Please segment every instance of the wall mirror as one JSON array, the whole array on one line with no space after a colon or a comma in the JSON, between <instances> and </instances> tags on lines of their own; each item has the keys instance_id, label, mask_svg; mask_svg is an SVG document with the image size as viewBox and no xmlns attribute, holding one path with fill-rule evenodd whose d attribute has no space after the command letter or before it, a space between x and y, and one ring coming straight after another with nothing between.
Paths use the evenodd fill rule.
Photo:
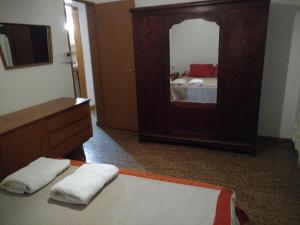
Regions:
<instances>
[{"instance_id":1,"label":"wall mirror","mask_svg":"<svg viewBox=\"0 0 300 225\"><path fill-rule=\"evenodd\" d=\"M170 41L170 102L177 102L206 103L215 104L217 101L218 69L219 39L220 27L214 22L210 22L203 19L190 19L182 22L171 27L169 31Z\"/></svg>"},{"instance_id":2,"label":"wall mirror","mask_svg":"<svg viewBox=\"0 0 300 225\"><path fill-rule=\"evenodd\" d=\"M34 66L44 64L48 64L52 63L52 58L51 35L50 26L38 25L17 24L7 23L0 23L0 53L3 64L6 69L10 69L30 66Z\"/></svg>"}]
</instances>

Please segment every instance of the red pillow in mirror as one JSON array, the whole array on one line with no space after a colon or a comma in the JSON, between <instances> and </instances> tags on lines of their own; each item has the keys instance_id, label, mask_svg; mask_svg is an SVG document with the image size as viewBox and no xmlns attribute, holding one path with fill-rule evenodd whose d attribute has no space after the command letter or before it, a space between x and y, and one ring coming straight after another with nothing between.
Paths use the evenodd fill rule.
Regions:
<instances>
[{"instance_id":1,"label":"red pillow in mirror","mask_svg":"<svg viewBox=\"0 0 300 225\"><path fill-rule=\"evenodd\" d=\"M191 77L213 77L214 75L214 68L213 64L191 64L190 66L190 70L188 76Z\"/></svg>"}]
</instances>

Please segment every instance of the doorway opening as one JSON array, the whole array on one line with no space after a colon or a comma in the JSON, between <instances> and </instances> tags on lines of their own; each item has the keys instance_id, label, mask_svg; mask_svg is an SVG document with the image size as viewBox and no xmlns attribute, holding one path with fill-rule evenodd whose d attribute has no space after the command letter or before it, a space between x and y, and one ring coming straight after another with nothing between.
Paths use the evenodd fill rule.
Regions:
<instances>
[{"instance_id":1,"label":"doorway opening","mask_svg":"<svg viewBox=\"0 0 300 225\"><path fill-rule=\"evenodd\" d=\"M93 78L93 73L91 57L89 38L88 25L86 8L85 4L80 2L72 1L65 0L65 10L66 20L65 29L67 29L70 48L70 52L72 57L72 62L71 62L73 78L74 89L75 97L89 98L92 112L95 113L96 107Z\"/></svg>"},{"instance_id":2,"label":"doorway opening","mask_svg":"<svg viewBox=\"0 0 300 225\"><path fill-rule=\"evenodd\" d=\"M87 97L91 99L92 110L94 105L95 107L91 114L95 116L97 126L105 126L113 128L137 131L138 127L137 114L137 105L135 83L132 22L129 9L134 7L134 0L127 0L95 4L85 0L64 0L66 16L66 29L69 34L70 51L73 57L73 63L72 61L74 88L76 97Z\"/></svg>"}]
</instances>

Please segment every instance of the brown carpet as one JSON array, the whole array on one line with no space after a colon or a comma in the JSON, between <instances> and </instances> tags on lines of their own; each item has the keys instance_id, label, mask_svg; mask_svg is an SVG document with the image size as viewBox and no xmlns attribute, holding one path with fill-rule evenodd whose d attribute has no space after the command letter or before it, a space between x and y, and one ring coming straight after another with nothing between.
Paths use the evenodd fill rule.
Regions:
<instances>
[{"instance_id":1,"label":"brown carpet","mask_svg":"<svg viewBox=\"0 0 300 225\"><path fill-rule=\"evenodd\" d=\"M103 130L94 126L94 137L84 144L84 146L87 162L110 163L114 164L121 168L127 168L151 172L163 175L185 178L208 182L213 184L222 185L234 189L236 192L239 206L247 212L251 220L250 224L263 225L300 225L300 170L297 164L297 155L291 142L287 141L259 140L257 154L255 157L247 155L227 152L217 151L194 147L152 143L139 143L137 134L130 132L113 129L107 129Z\"/></svg>"}]
</instances>

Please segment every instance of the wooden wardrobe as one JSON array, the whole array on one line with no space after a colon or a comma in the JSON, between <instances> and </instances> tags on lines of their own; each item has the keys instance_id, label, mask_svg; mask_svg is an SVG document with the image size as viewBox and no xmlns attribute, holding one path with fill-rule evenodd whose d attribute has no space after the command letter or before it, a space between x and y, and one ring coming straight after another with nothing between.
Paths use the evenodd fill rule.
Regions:
<instances>
[{"instance_id":1,"label":"wooden wardrobe","mask_svg":"<svg viewBox=\"0 0 300 225\"><path fill-rule=\"evenodd\" d=\"M197 2L130 9L133 17L136 77L139 123L139 136L141 141L157 141L194 144L209 147L228 149L254 154L256 147L257 129L265 46L269 5L269 0L212 0ZM216 104L181 102L170 102L170 41L169 30L175 25L187 20L198 18L214 22L219 26L218 74L217 99Z\"/></svg>"}]
</instances>

